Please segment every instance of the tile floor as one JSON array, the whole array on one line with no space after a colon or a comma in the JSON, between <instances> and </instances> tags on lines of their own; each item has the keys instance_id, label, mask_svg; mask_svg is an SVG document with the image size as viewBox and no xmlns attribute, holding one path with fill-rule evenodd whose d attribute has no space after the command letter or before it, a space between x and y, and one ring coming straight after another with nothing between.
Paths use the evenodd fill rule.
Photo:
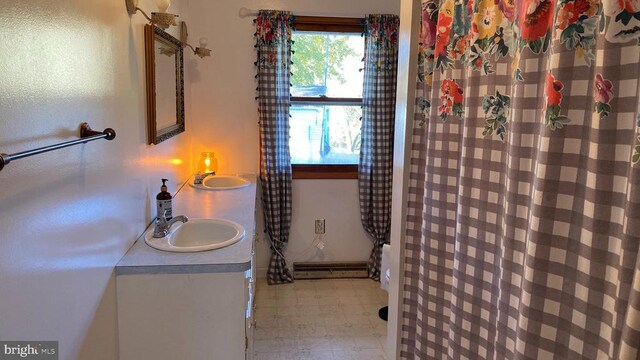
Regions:
<instances>
[{"instance_id":1,"label":"tile floor","mask_svg":"<svg viewBox=\"0 0 640 360\"><path fill-rule=\"evenodd\" d=\"M364 359L369 360L386 359L385 351L386 343L386 322L377 317L379 308L387 305L387 293L380 288L380 284L369 279L299 280L291 284L269 286L265 280L260 279L257 284L256 297L256 325L254 335L254 360L337 360Z\"/></svg>"}]
</instances>

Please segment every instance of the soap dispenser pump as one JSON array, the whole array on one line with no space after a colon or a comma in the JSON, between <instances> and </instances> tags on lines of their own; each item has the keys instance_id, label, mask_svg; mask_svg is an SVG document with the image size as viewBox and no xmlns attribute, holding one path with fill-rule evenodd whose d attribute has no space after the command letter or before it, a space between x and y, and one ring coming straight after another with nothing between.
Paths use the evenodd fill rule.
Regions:
<instances>
[{"instance_id":1,"label":"soap dispenser pump","mask_svg":"<svg viewBox=\"0 0 640 360\"><path fill-rule=\"evenodd\" d=\"M168 179L161 179L162 181L161 192L156 196L157 214L157 218L161 218L163 214L167 220L171 220L172 216L172 196L167 190L166 181L167 183Z\"/></svg>"}]
</instances>

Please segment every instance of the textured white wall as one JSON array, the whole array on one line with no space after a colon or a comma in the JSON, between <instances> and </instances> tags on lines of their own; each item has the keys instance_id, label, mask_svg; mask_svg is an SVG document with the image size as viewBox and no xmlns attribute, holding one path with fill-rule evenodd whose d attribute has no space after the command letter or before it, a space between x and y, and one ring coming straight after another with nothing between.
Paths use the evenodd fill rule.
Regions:
<instances>
[{"instance_id":1,"label":"textured white wall","mask_svg":"<svg viewBox=\"0 0 640 360\"><path fill-rule=\"evenodd\" d=\"M140 14L130 18L126 11L124 1L46 0L17 1L0 0L0 50L0 152L12 153L76 138L79 122L88 121L94 129L115 128L118 138L110 142L102 140L16 161L0 171L0 340L58 340L60 344L60 359L117 359L117 346L114 266L150 221L161 177L169 177L172 190L190 174L189 134L183 134L157 146L146 146L146 114L143 27L144 19ZM175 0L172 9L186 19L186 0ZM143 0L140 7L155 12L155 1ZM187 130L191 118L187 102Z\"/></svg>"},{"instance_id":2,"label":"textured white wall","mask_svg":"<svg viewBox=\"0 0 640 360\"><path fill-rule=\"evenodd\" d=\"M117 349L114 266L143 230L154 212L154 200L161 176L171 179L171 191L189 175L190 163L200 150L211 149L218 153L221 172L257 172L259 154L254 80L253 23L236 15L240 7L289 9L299 13L356 16L368 13L398 13L399 0L315 1L311 0L251 1L174 0L170 10L188 21L192 44L201 36L208 36L214 56L203 60L185 52L187 132L157 146L146 146L146 123L143 27L144 19L140 14L129 17L123 1L47 0L16 1L0 0L0 34L0 152L11 153L76 138L78 123L88 121L96 130L112 126L119 134L113 142L98 141L14 162L0 173L0 340L59 340L61 359L116 359ZM371 248L359 223L355 181L295 181L294 219L290 260L298 261L294 255L305 250L313 238L313 218L327 219L326 253L344 260L366 259ZM155 12L154 0L140 0L141 8ZM269 254L262 242L260 266L265 267Z\"/></svg>"},{"instance_id":3,"label":"textured white wall","mask_svg":"<svg viewBox=\"0 0 640 360\"><path fill-rule=\"evenodd\" d=\"M251 18L239 18L239 8L291 10L294 14L307 15L350 16L356 17L372 13L399 13L400 0L270 0L222 0L216 1L190 0L191 33L208 37L213 56L201 64L199 70L192 72L193 116L195 125L193 142L194 150L214 150L220 162L220 173L259 172L259 147L257 106L255 100L254 36L255 28ZM360 223L356 180L294 180L293 195L294 211L290 242L285 254L290 264L295 261L367 260L372 246ZM326 219L327 232L324 238L327 244L322 257L310 247L315 237L313 221L316 217ZM259 272L264 273L271 255L265 242L259 214L257 263Z\"/></svg>"}]
</instances>

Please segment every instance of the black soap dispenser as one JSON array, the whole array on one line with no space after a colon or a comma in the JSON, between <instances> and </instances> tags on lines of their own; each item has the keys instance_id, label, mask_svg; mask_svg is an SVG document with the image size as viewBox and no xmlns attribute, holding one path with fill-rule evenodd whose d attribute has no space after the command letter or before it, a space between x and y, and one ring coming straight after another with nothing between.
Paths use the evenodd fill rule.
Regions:
<instances>
[{"instance_id":1,"label":"black soap dispenser","mask_svg":"<svg viewBox=\"0 0 640 360\"><path fill-rule=\"evenodd\" d=\"M170 220L172 217L172 196L167 190L166 181L167 183L168 179L161 179L162 181L161 192L156 196L157 210L157 218L160 218L164 213L166 220Z\"/></svg>"}]
</instances>

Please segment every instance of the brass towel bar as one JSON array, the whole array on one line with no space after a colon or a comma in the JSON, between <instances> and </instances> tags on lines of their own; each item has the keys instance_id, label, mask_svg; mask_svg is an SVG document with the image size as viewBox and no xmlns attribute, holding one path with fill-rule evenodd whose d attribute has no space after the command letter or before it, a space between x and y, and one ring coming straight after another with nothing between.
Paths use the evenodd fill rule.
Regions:
<instances>
[{"instance_id":1,"label":"brass towel bar","mask_svg":"<svg viewBox=\"0 0 640 360\"><path fill-rule=\"evenodd\" d=\"M100 139L113 140L116 136L115 130L108 128L101 132L92 130L90 126L85 122L80 124L80 138L78 139L30 150L11 154L0 153L0 170L1 170L12 161L51 151L79 144L81 144Z\"/></svg>"}]
</instances>

